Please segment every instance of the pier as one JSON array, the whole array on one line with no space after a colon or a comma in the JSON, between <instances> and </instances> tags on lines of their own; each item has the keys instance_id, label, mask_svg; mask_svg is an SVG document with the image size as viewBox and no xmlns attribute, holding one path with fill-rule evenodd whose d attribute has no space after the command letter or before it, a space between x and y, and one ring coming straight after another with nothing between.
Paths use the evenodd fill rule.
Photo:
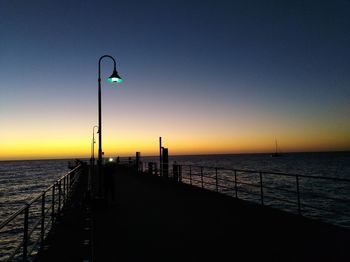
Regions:
<instances>
[{"instance_id":1,"label":"pier","mask_svg":"<svg viewBox=\"0 0 350 262\"><path fill-rule=\"evenodd\" d=\"M2 244L0 261L190 261L201 261L205 260L220 261L232 260L253 261L259 260L270 261L350 261L350 229L311 219L302 215L305 211L299 196L299 182L296 189L297 195L295 205L297 213L281 211L266 205L268 198L266 191L271 185L264 186L263 173L257 172L257 185L253 184L255 174L251 174L251 186L256 187L259 198L257 203L241 199L246 192L240 186L241 182L239 170L233 170L234 176L231 195L227 195L227 179L224 187L220 181L224 179L215 167L211 173L203 167L188 166L173 165L171 170L165 164L161 173L155 163L148 163L142 166L138 158L134 161L107 163L103 166L104 176L98 177L96 172L92 172L91 166L81 163L16 212L0 225L1 232L17 232L10 239L18 238L17 246L13 244L7 248ZM299 181L300 177L291 177ZM11 222L17 227L10 227Z\"/></svg>"},{"instance_id":2,"label":"pier","mask_svg":"<svg viewBox=\"0 0 350 262\"><path fill-rule=\"evenodd\" d=\"M350 234L349 230L263 206L250 203L221 194L161 177L139 172L132 167L117 165L112 167L114 195L108 194L105 200L99 199L84 200L81 193L74 208L69 209L47 241L46 248L37 256L37 261L156 261L199 261L206 260L219 261L240 259L247 260L261 259L269 261L343 261L350 257L348 246L350 242Z\"/></svg>"},{"instance_id":3,"label":"pier","mask_svg":"<svg viewBox=\"0 0 350 262\"><path fill-rule=\"evenodd\" d=\"M349 50L350 0L320 1L201 1L197 0L177 1L10 1L0 0L1 44L1 86L0 215L0 262L103 262L107 261L156 262L231 262L259 261L276 262L350 262L350 83Z\"/></svg>"}]
</instances>

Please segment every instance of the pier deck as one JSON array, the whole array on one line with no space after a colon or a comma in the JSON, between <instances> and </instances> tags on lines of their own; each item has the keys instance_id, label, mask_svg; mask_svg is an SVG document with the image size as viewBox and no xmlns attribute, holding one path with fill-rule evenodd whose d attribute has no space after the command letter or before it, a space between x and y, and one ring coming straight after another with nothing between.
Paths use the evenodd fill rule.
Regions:
<instances>
[{"instance_id":1,"label":"pier deck","mask_svg":"<svg viewBox=\"0 0 350 262\"><path fill-rule=\"evenodd\" d=\"M80 194L74 208L66 212L53 235L48 238L48 247L38 257L37 261L91 261L92 256L94 261L201 261L205 260L220 261L247 261L259 259L265 261L350 261L350 235L349 230L319 222L238 200L224 195L157 177L137 174L127 167L118 167L113 173L114 201L110 195L108 203L97 200L86 203ZM87 246L87 237L90 241Z\"/></svg>"}]
</instances>

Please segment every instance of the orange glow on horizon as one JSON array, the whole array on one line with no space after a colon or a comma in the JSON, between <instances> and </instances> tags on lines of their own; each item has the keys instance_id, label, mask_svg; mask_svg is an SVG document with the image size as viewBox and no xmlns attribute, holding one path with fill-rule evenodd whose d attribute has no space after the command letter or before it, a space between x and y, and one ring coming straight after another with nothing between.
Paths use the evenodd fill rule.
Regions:
<instances>
[{"instance_id":1,"label":"orange glow on horizon","mask_svg":"<svg viewBox=\"0 0 350 262\"><path fill-rule=\"evenodd\" d=\"M152 118L155 112L131 111L126 114L116 114L114 110L106 111L104 117L103 142L103 150L106 156L133 156L137 150L144 156L158 155L158 137L162 135L164 146L169 148L169 155L214 154L245 153L269 153L275 151L275 136L282 152L331 151L345 151L350 150L350 123L346 117L335 119L314 119L312 123L307 119L297 119L259 112L237 112L222 116L213 110L209 112L212 116L201 114L197 112L176 112L166 124L161 120L156 120ZM90 116L85 114L76 119L72 117L71 119L45 116L43 111L41 122L36 118L31 119L20 116L16 118L9 118L2 123L9 128L1 130L1 141L0 160L21 159L71 158L89 158L91 154L91 147L93 123ZM95 155L97 155L98 142L95 147ZM97 143L99 135L94 135Z\"/></svg>"},{"instance_id":2,"label":"orange glow on horizon","mask_svg":"<svg viewBox=\"0 0 350 262\"><path fill-rule=\"evenodd\" d=\"M217 137L213 136L180 138L174 137L163 137L163 146L168 147L170 155L214 154L247 153L269 153L275 150L274 138L267 139L261 135L251 135L244 137ZM0 155L0 160L25 159L89 158L91 154L91 140L87 135L85 138L75 139L63 139L49 140L45 139L35 140L24 140L18 139L14 142L10 140L3 142L2 149ZM279 147L282 152L343 151L349 150L350 143L345 143L346 137L321 136L317 138L313 137L296 137L285 135L278 140ZM158 137L146 137L138 139L134 139L128 138L122 141L111 137L106 136L104 139L103 150L106 156L127 156L134 155L136 151L140 151L142 156L153 156L158 155ZM98 143L95 143L95 156L97 156Z\"/></svg>"}]
</instances>

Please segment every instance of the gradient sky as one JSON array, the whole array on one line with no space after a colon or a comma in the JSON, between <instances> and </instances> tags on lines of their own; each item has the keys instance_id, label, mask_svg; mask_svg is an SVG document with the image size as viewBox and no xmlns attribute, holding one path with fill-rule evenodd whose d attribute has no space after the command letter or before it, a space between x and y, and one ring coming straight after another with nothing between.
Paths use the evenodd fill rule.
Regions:
<instances>
[{"instance_id":1,"label":"gradient sky","mask_svg":"<svg viewBox=\"0 0 350 262\"><path fill-rule=\"evenodd\" d=\"M171 154L272 152L276 138L282 151L311 151L350 150L350 2L344 0L316 1L206 0L162 1L98 1L0 0L0 159L21 159L75 157L89 157L93 126L97 124L97 70L99 57L108 53L116 58L118 71L125 81L120 85L113 85L103 80L102 87L103 152L109 156L134 154L138 150L144 155L158 154L158 136L162 137ZM102 66L102 74L105 79L112 73L112 61L105 59Z\"/></svg>"}]
</instances>

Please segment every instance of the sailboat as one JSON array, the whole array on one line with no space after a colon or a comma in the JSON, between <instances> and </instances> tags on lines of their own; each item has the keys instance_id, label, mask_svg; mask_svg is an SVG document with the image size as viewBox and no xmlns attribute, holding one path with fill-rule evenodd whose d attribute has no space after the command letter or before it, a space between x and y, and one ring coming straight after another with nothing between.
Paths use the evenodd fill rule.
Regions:
<instances>
[{"instance_id":1,"label":"sailboat","mask_svg":"<svg viewBox=\"0 0 350 262\"><path fill-rule=\"evenodd\" d=\"M271 154L271 157L278 157L282 156L282 154L278 152L278 148L277 141L275 138L275 152Z\"/></svg>"}]
</instances>

